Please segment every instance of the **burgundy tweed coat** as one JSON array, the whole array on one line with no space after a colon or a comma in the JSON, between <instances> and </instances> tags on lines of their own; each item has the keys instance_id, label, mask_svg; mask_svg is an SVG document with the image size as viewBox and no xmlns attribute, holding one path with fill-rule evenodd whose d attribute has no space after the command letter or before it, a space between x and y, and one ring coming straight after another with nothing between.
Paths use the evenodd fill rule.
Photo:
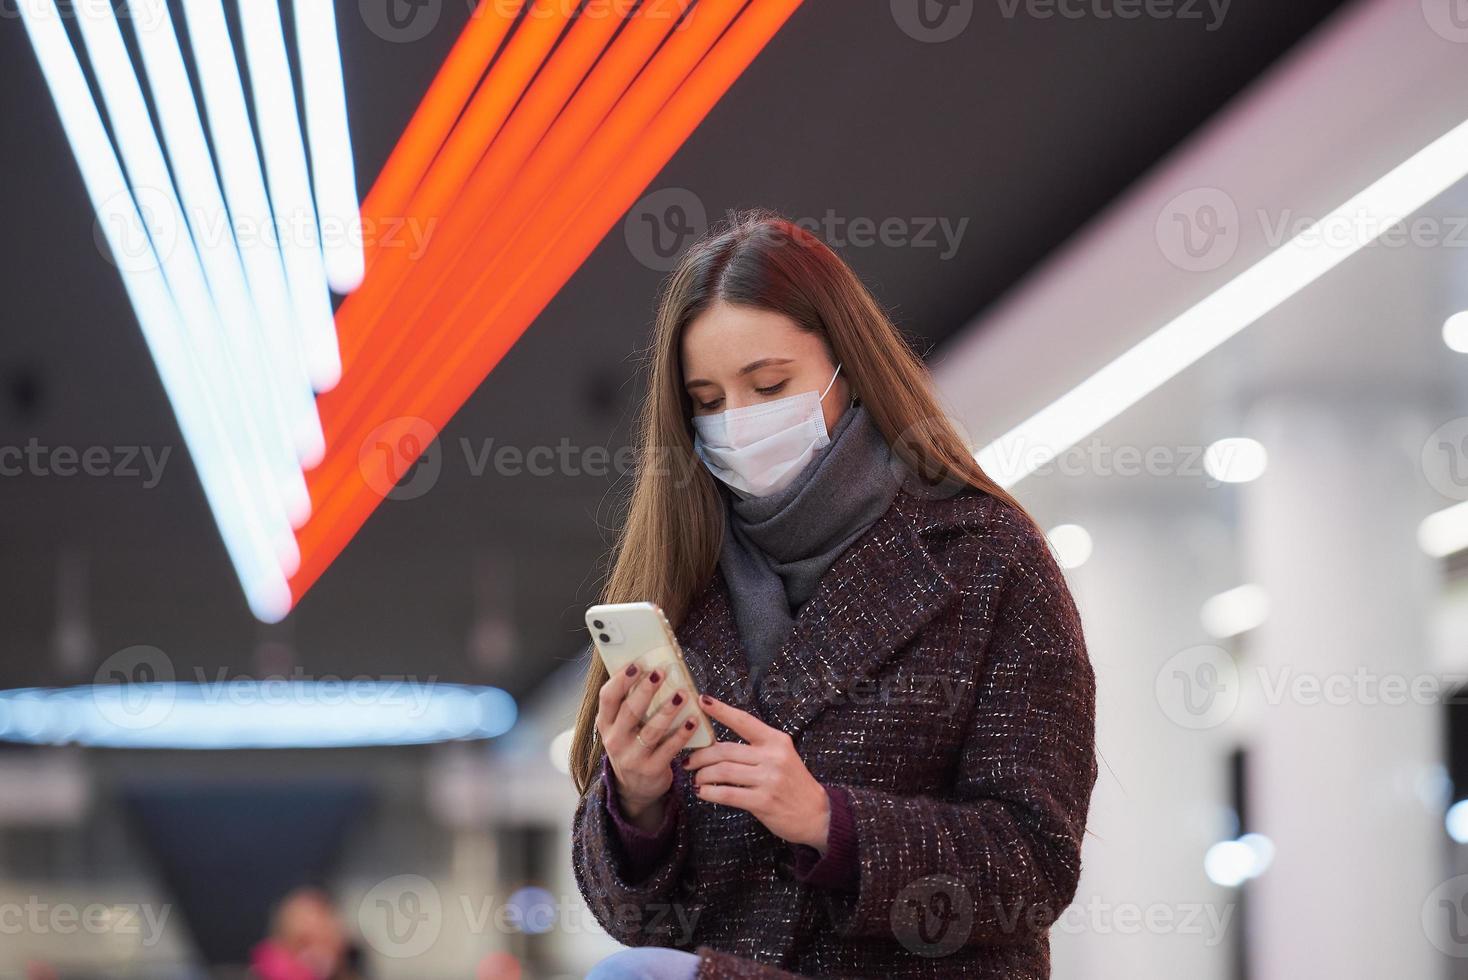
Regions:
<instances>
[{"instance_id":1,"label":"burgundy tweed coat","mask_svg":"<svg viewBox=\"0 0 1468 980\"><path fill-rule=\"evenodd\" d=\"M572 843L575 876L590 909L612 936L627 945L663 945L699 953L698 979L814 977L1018 980L1049 977L1048 928L1075 896L1089 799L1098 773L1094 755L1095 683L1076 607L1046 541L1011 506L975 489L933 500L901 492L890 509L829 568L753 697L724 579L716 571L676 631L699 690L750 711L790 735L815 779L847 788L857 829L860 879L854 892L803 884L792 875L793 850L745 811L698 799L680 766L673 791L681 795L675 842L666 860L643 879L631 882L598 779L577 806ZM727 727L713 723L720 739L739 740Z\"/></svg>"}]
</instances>

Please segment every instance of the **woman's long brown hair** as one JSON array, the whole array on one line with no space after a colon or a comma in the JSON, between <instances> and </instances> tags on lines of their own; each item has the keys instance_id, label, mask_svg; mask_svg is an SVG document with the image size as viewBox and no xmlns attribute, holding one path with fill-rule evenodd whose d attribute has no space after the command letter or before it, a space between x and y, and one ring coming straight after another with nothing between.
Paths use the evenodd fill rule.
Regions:
<instances>
[{"instance_id":1,"label":"woman's long brown hair","mask_svg":"<svg viewBox=\"0 0 1468 980\"><path fill-rule=\"evenodd\" d=\"M647 387L636 436L637 470L623 529L612 555L612 568L601 602L657 602L676 627L716 566L724 528L723 497L693 450L690 401L682 384L680 352L683 329L716 302L780 313L823 338L852 388L904 465L929 484L968 485L1004 500L1025 514L1018 501L988 477L937 402L926 366L853 271L819 238L775 212L761 209L736 213L689 249L665 284L657 311ZM598 771L603 751L595 729L599 691L609 676L599 658L592 655L570 752L571 773L579 792L585 793Z\"/></svg>"}]
</instances>

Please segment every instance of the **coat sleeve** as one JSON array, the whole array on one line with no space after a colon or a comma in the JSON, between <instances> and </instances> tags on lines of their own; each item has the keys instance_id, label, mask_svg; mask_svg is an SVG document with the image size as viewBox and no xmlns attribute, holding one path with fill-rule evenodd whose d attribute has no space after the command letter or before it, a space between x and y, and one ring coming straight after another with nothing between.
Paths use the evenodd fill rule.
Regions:
<instances>
[{"instance_id":1,"label":"coat sleeve","mask_svg":"<svg viewBox=\"0 0 1468 980\"><path fill-rule=\"evenodd\" d=\"M572 864L578 887L597 921L615 939L628 946L666 946L688 949L691 941L691 890L683 872L689 858L690 836L686 820L680 818L687 774L681 765L674 765L673 798L670 802L671 843L661 846L644 868L634 865L620 838L608 802L608 779L596 778L577 805L572 826Z\"/></svg>"},{"instance_id":2,"label":"coat sleeve","mask_svg":"<svg viewBox=\"0 0 1468 980\"><path fill-rule=\"evenodd\" d=\"M830 892L823 896L838 934L924 943L937 935L933 923L944 917L962 936L956 945L1030 941L1047 930L1076 895L1086 817L1097 771L1094 753L1095 681L1074 602L1044 537L1025 522L1004 529L1009 555L988 640L967 655L977 657L977 692L953 785L940 796L900 796L868 787L848 786L859 844L859 883L855 893Z\"/></svg>"}]
</instances>

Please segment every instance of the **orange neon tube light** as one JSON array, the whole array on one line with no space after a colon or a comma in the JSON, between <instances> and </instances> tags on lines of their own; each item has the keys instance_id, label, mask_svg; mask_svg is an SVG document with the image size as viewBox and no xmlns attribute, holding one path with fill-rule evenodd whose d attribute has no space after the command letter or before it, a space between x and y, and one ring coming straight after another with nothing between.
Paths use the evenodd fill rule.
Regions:
<instances>
[{"instance_id":1,"label":"orange neon tube light","mask_svg":"<svg viewBox=\"0 0 1468 980\"><path fill-rule=\"evenodd\" d=\"M543 202L527 189L517 194L475 234L472 250L450 273L409 291L384 315L389 323L405 325L408 350L391 349L376 373L359 367L358 384L371 386L370 395L346 396L322 414L328 441L356 445L376 426L380 405L399 403L452 341L449 319L472 299L464 283L474 277L494 279L501 255L517 256L544 232L536 213L549 209L558 198L574 202L585 198L606 175L618 169L630 146L737 15L744 0L709 0L695 9L704 13L691 28L687 26L658 54L576 160L571 176L553 184L549 195ZM327 458L311 485L315 505L326 506L343 478L354 478L352 460ZM544 180L551 168L534 167L529 171ZM505 278L514 272L513 264L507 269ZM342 403L346 418L336 411ZM668 157L678 148L670 146Z\"/></svg>"},{"instance_id":2,"label":"orange neon tube light","mask_svg":"<svg viewBox=\"0 0 1468 980\"><path fill-rule=\"evenodd\" d=\"M394 387L379 404L382 416L417 415L439 430L631 205L799 4L800 0L754 0L646 128L623 133L606 125L592 142L599 152L585 154L586 167L577 169L589 179L574 193L558 187L544 208L513 241L515 261L481 270L467 285L440 340L455 341L446 358L426 362L427 375ZM350 461L343 484L299 532L303 563L292 580L293 595L299 599L343 548L381 499L355 467L357 444L349 441L332 443L327 462ZM394 459L394 475L399 479L413 461ZM630 143L630 153L617 160Z\"/></svg>"},{"instance_id":3,"label":"orange neon tube light","mask_svg":"<svg viewBox=\"0 0 1468 980\"><path fill-rule=\"evenodd\" d=\"M569 193L586 183L584 179L565 180L567 171L614 101L633 79L646 55L672 28L672 19L634 21L582 88L551 134L536 150L508 201L499 201L514 175L488 161L470 190L434 238L434 253L420 261L391 305L378 306L377 320L393 325L394 336L374 335L374 343L357 364L355 384L333 399L322 420L329 440L349 437L349 427L376 401L386 373L399 373L404 346L421 344L433 328L414 329L416 324L440 315L453 296L455 270L486 268L513 243L514 234L550 188L564 183ZM744 0L706 0L697 30L686 27L644 72L644 95L617 106L616 125L643 127L737 13ZM329 486L332 481L323 473L322 482ZM670 11L679 4L664 3Z\"/></svg>"},{"instance_id":4,"label":"orange neon tube light","mask_svg":"<svg viewBox=\"0 0 1468 980\"><path fill-rule=\"evenodd\" d=\"M380 227L381 219L405 217L407 204L458 118L508 32L524 0L484 0L476 8L391 153L363 203L363 218L373 219L372 227ZM366 244L370 267L378 242L374 239Z\"/></svg>"},{"instance_id":5,"label":"orange neon tube light","mask_svg":"<svg viewBox=\"0 0 1468 980\"><path fill-rule=\"evenodd\" d=\"M497 115L489 120L496 126L495 136L466 186L456 172L442 177L443 167L452 163L436 163L408 207L408 214L434 224L430 248L437 254L461 233L454 230L468 220L481 220L523 166L525 160L607 45L623 20L610 8L625 0L592 0L546 63L507 122ZM426 255L414 259L401 248L384 259L364 295L350 297L339 312L344 357L355 361L383 317L382 313L414 266L436 261ZM465 128L476 124L466 112L465 120L450 138L451 145ZM480 93L496 85L508 85L491 72ZM476 141L466 137L460 141L466 147ZM513 41L506 57L515 53ZM462 152L466 159L472 148Z\"/></svg>"}]
</instances>

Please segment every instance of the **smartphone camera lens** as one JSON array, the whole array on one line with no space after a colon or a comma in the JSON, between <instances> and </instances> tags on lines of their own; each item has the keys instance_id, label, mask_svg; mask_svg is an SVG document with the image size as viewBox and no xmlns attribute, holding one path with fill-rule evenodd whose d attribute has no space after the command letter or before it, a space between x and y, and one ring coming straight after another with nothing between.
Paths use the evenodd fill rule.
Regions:
<instances>
[{"instance_id":1,"label":"smartphone camera lens","mask_svg":"<svg viewBox=\"0 0 1468 980\"><path fill-rule=\"evenodd\" d=\"M611 637L606 633L602 632L604 633L599 633L599 638L603 643L607 643L611 641Z\"/></svg>"},{"instance_id":2,"label":"smartphone camera lens","mask_svg":"<svg viewBox=\"0 0 1468 980\"><path fill-rule=\"evenodd\" d=\"M598 619L593 621L593 625L597 630L601 630L605 628L604 623Z\"/></svg>"}]
</instances>

